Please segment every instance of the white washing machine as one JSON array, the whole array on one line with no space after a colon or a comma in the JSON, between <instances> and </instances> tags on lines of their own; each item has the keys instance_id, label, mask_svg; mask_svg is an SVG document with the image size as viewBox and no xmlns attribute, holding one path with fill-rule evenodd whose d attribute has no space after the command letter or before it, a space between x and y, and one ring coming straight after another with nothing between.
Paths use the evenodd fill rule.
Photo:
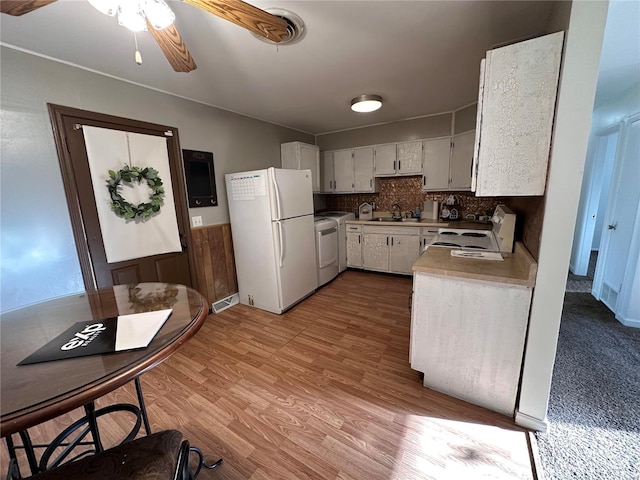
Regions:
<instances>
[{"instance_id":1,"label":"white washing machine","mask_svg":"<svg viewBox=\"0 0 640 480\"><path fill-rule=\"evenodd\" d=\"M347 258L346 243L347 239L346 232L346 220L355 220L355 214L351 212L331 211L327 212L323 212L316 214L315 218L322 217L334 219L338 222L338 262L339 272L344 271L347 267Z\"/></svg>"},{"instance_id":2,"label":"white washing machine","mask_svg":"<svg viewBox=\"0 0 640 480\"><path fill-rule=\"evenodd\" d=\"M316 243L316 258L318 285L321 286L327 283L338 275L338 222L334 219L317 216L314 220Z\"/></svg>"}]
</instances>

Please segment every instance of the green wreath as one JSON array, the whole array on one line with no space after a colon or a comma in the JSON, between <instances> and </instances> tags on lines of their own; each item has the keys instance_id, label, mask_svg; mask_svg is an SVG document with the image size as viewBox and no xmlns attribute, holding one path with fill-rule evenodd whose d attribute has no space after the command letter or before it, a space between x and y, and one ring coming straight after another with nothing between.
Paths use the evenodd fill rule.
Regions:
<instances>
[{"instance_id":1,"label":"green wreath","mask_svg":"<svg viewBox=\"0 0 640 480\"><path fill-rule=\"evenodd\" d=\"M143 221L147 220L160 211L160 207L163 205L165 193L162 180L158 176L158 172L154 168L148 167L141 168L141 167L125 165L120 171L108 170L109 178L106 182L110 197L112 201L111 206L112 211L119 217L129 220L139 219ZM133 205L126 201L119 191L121 187L122 182L132 183L136 182L139 184L144 181L152 191L147 201L137 205Z\"/></svg>"}]
</instances>

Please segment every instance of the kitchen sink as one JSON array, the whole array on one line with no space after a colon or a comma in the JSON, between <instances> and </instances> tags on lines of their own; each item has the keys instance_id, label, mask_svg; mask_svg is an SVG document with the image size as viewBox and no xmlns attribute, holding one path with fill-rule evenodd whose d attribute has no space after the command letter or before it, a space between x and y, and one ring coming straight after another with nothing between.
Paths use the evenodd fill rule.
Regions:
<instances>
[{"instance_id":1,"label":"kitchen sink","mask_svg":"<svg viewBox=\"0 0 640 480\"><path fill-rule=\"evenodd\" d=\"M375 220L377 221L384 222L418 222L419 218L407 218L401 217L403 218L385 217L379 217Z\"/></svg>"}]
</instances>

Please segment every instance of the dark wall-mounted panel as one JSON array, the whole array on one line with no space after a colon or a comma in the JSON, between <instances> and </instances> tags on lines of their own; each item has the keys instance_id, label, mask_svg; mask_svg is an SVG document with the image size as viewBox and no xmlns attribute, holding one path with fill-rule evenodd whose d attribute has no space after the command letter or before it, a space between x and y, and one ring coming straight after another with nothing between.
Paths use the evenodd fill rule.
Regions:
<instances>
[{"instance_id":1,"label":"dark wall-mounted panel","mask_svg":"<svg viewBox=\"0 0 640 480\"><path fill-rule=\"evenodd\" d=\"M183 156L189 204L190 208L218 206L215 178L213 159L213 154L209 152L196 151L183 149Z\"/></svg>"}]
</instances>

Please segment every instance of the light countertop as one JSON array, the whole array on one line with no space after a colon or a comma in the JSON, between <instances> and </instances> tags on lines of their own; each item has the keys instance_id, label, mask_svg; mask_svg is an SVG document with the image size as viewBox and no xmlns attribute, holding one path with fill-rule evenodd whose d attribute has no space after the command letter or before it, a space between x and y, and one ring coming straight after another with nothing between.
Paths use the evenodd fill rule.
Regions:
<instances>
[{"instance_id":1,"label":"light countertop","mask_svg":"<svg viewBox=\"0 0 640 480\"><path fill-rule=\"evenodd\" d=\"M534 287L537 271L537 264L533 258L521 242L516 242L514 252L502 261L497 261L469 258L452 257L450 253L452 249L443 247L435 247L427 248L413 266L413 271L445 276L479 280L529 287Z\"/></svg>"}]
</instances>

